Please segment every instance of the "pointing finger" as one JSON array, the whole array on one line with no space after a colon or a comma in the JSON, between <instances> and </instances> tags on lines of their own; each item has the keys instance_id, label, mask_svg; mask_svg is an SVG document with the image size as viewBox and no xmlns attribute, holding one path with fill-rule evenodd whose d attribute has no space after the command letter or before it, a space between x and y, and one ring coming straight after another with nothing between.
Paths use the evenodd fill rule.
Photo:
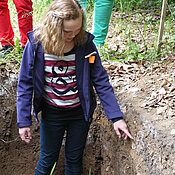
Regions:
<instances>
[{"instance_id":1,"label":"pointing finger","mask_svg":"<svg viewBox=\"0 0 175 175\"><path fill-rule=\"evenodd\" d=\"M123 129L123 132L131 139L133 139L132 135L129 133L128 129Z\"/></svg>"}]
</instances>

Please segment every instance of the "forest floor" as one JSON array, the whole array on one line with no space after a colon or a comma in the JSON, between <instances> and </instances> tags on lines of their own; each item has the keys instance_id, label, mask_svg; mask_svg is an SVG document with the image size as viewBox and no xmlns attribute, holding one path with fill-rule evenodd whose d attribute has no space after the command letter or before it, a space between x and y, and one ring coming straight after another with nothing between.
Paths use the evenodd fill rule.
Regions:
<instances>
[{"instance_id":1,"label":"forest floor","mask_svg":"<svg viewBox=\"0 0 175 175\"><path fill-rule=\"evenodd\" d=\"M135 131L139 129L137 128L144 127L143 123L147 121L151 122L158 131L161 131L170 135L175 136L175 86L174 82L175 74L175 61L174 63L175 56L165 61L163 64L155 63L149 66L149 68L145 68L141 65L133 63L127 64L114 63L110 64L104 61L104 66L108 72L112 86L113 85L115 93L121 108L125 115L131 132L136 140L139 134ZM0 174L5 175L26 175L33 174L39 154L39 125L34 122L32 129L33 137L32 142L28 145L22 142L19 137L16 125L16 112L15 108L16 84L17 77L12 72L8 74L7 70L1 68L1 91L0 106L1 104L0 113L1 114L0 121L1 128L0 131ZM105 145L108 145L108 150L113 150L117 141L111 144L111 140L117 140L117 138L114 133L106 119L100 103L98 103L97 109L94 115L94 120L91 127L87 142L84 159L84 174L87 174L92 168L92 174L98 175L103 174L118 174L117 170L114 170L117 165L114 165L112 159L108 160L110 156L108 152L105 156L103 150ZM64 166L63 152L62 150L59 166L56 168L56 172L61 175L63 174ZM128 175L133 175L135 170L128 169ZM135 109L136 113L132 116L133 114L129 112L130 108ZM171 157L171 151L166 153ZM142 123L138 122L142 120ZM114 139L110 137L115 137Z\"/></svg>"}]
</instances>

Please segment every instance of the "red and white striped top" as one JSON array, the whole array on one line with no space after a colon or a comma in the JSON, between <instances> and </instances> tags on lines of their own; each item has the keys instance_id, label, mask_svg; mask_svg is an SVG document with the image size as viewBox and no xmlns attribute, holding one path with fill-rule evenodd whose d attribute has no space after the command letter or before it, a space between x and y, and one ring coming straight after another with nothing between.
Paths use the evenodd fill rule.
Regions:
<instances>
[{"instance_id":1,"label":"red and white striped top","mask_svg":"<svg viewBox=\"0 0 175 175\"><path fill-rule=\"evenodd\" d=\"M80 99L79 101L77 86L75 68L75 53L72 51L62 57L58 57L54 55L47 54L43 55L45 56L45 68L44 66L45 74L44 95L45 100L48 104L61 108L72 108L76 107L80 105Z\"/></svg>"}]
</instances>

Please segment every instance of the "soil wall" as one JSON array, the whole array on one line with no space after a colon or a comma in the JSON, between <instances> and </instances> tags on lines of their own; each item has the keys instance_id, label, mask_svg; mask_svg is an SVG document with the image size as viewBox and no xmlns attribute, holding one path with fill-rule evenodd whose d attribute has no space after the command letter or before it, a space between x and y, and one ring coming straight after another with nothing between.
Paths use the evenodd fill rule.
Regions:
<instances>
[{"instance_id":1,"label":"soil wall","mask_svg":"<svg viewBox=\"0 0 175 175\"><path fill-rule=\"evenodd\" d=\"M175 150L174 145L175 141L175 121L173 117L168 119L166 118L157 118L154 113L138 107L139 101L136 101L131 94L127 94L124 92L119 93L116 87L114 89L119 103L124 113L124 117L134 138L134 141L124 141L118 139L113 129L112 123L108 122L105 116L104 112L100 103L99 102L94 115L94 119L91 125L84 154L83 165L83 174L100 175L175 175L175 164L174 160L175 154ZM18 131L16 125L16 89L17 77L15 74L3 75L0 78L1 87L0 88L0 169L0 175L29 175L34 174L34 170L36 165L39 154L39 125L34 122L32 128L33 138L30 144L26 144L21 141L18 135ZM64 175L64 143L60 154L60 158L57 164L54 174L60 175ZM139 99L139 94L136 95Z\"/></svg>"}]
</instances>

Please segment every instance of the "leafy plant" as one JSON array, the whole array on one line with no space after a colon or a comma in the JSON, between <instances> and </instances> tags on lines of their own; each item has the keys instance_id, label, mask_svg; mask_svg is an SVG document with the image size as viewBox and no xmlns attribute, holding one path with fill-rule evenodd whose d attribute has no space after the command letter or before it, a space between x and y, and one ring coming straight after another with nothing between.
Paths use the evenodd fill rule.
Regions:
<instances>
[{"instance_id":1,"label":"leafy plant","mask_svg":"<svg viewBox=\"0 0 175 175\"><path fill-rule=\"evenodd\" d=\"M20 45L19 38L16 38L15 45L14 47L13 45L13 48L10 52L0 59L0 65L5 64L11 64L11 68L12 66L14 70L19 68L20 66L22 56L23 50Z\"/></svg>"},{"instance_id":2,"label":"leafy plant","mask_svg":"<svg viewBox=\"0 0 175 175\"><path fill-rule=\"evenodd\" d=\"M129 44L129 49L125 52L127 56L126 55L125 61L127 62L133 60L142 61L145 57L145 53L143 52L144 53L140 53L141 51L141 46L138 44L137 46L136 43L132 42Z\"/></svg>"}]
</instances>

